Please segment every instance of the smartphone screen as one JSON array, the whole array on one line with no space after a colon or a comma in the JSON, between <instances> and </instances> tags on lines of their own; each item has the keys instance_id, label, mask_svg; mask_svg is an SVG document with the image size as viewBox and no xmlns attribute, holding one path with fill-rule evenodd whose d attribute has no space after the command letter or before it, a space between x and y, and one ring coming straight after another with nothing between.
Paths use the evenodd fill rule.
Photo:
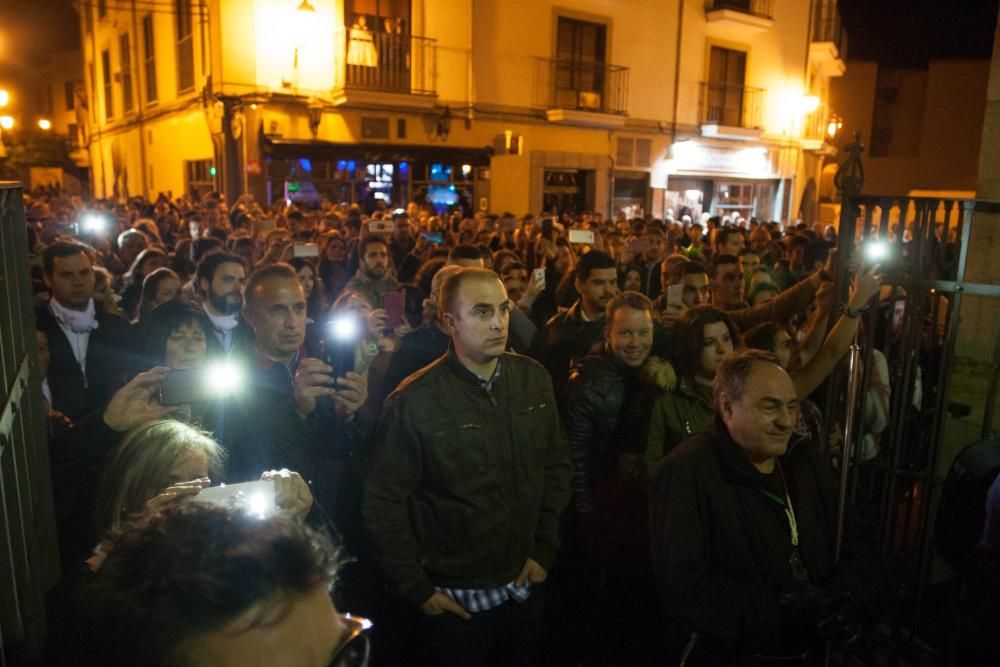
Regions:
<instances>
[{"instance_id":1,"label":"smartphone screen","mask_svg":"<svg viewBox=\"0 0 1000 667\"><path fill-rule=\"evenodd\" d=\"M569 230L569 242L576 244L593 244L595 239L594 232L590 230Z\"/></svg>"},{"instance_id":2,"label":"smartphone screen","mask_svg":"<svg viewBox=\"0 0 1000 667\"><path fill-rule=\"evenodd\" d=\"M667 303L668 307L677 307L683 304L683 300L684 284L676 284L674 285L669 285L667 289Z\"/></svg>"},{"instance_id":3,"label":"smartphone screen","mask_svg":"<svg viewBox=\"0 0 1000 667\"><path fill-rule=\"evenodd\" d=\"M443 234L439 232L436 233L422 232L421 235L424 239L430 243L439 245L443 243Z\"/></svg>"},{"instance_id":4,"label":"smartphone screen","mask_svg":"<svg viewBox=\"0 0 1000 667\"><path fill-rule=\"evenodd\" d=\"M319 249L317 244L313 243L296 243L293 247L293 257L298 258L310 258L319 256Z\"/></svg>"},{"instance_id":5,"label":"smartphone screen","mask_svg":"<svg viewBox=\"0 0 1000 667\"><path fill-rule=\"evenodd\" d=\"M403 317L405 300L403 291L386 292L383 296L383 309L387 312L386 328L392 330L399 328L403 322Z\"/></svg>"},{"instance_id":6,"label":"smartphone screen","mask_svg":"<svg viewBox=\"0 0 1000 667\"><path fill-rule=\"evenodd\" d=\"M533 272L533 278L540 289L544 289L546 283L545 272L545 268L536 268Z\"/></svg>"}]
</instances>

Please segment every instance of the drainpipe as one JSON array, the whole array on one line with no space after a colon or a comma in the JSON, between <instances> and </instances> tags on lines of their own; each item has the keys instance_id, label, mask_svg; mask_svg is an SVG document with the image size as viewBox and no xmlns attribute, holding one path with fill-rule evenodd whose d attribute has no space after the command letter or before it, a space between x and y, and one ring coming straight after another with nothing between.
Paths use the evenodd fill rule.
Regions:
<instances>
[{"instance_id":1,"label":"drainpipe","mask_svg":"<svg viewBox=\"0 0 1000 667\"><path fill-rule=\"evenodd\" d=\"M470 123L474 116L474 104L475 100L474 89L474 77L473 56L472 58L474 42L475 0L470 0L469 9L469 33L468 46L467 87L466 94L467 98L466 109L466 122Z\"/></svg>"},{"instance_id":2,"label":"drainpipe","mask_svg":"<svg viewBox=\"0 0 1000 667\"><path fill-rule=\"evenodd\" d=\"M137 94L136 103L139 138L141 169L141 181L143 193L147 200L151 200L148 181L148 168L146 150L146 138L144 133L143 110L143 98L141 86L136 86L134 90ZM136 75L135 79L138 83L143 80L138 75L141 70L145 74L145 67L139 67L139 36L137 16L136 0L132 0L132 30L133 34L132 45L133 57L131 66L135 68ZM149 85L147 80L146 85Z\"/></svg>"}]
</instances>

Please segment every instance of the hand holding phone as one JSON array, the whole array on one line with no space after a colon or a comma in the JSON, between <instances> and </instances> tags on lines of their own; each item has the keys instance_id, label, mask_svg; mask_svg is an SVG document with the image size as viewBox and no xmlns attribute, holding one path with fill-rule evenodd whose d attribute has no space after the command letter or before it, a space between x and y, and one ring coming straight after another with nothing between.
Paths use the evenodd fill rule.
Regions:
<instances>
[{"instance_id":1,"label":"hand holding phone","mask_svg":"<svg viewBox=\"0 0 1000 667\"><path fill-rule=\"evenodd\" d=\"M314 258L319 256L319 246L315 243L297 243L293 245L293 252L292 256L296 258Z\"/></svg>"},{"instance_id":2,"label":"hand holding phone","mask_svg":"<svg viewBox=\"0 0 1000 667\"><path fill-rule=\"evenodd\" d=\"M589 230L580 230L573 229L569 230L568 239L570 243L577 244L593 245L595 241L595 236L593 231Z\"/></svg>"},{"instance_id":3,"label":"hand holding phone","mask_svg":"<svg viewBox=\"0 0 1000 667\"><path fill-rule=\"evenodd\" d=\"M403 320L405 300L405 294L400 290L384 293L382 301L383 308L386 312L386 329L391 330L396 330L403 324Z\"/></svg>"},{"instance_id":4,"label":"hand holding phone","mask_svg":"<svg viewBox=\"0 0 1000 667\"><path fill-rule=\"evenodd\" d=\"M546 284L546 273L544 268L536 268L533 272L533 279L536 286L539 292L544 291Z\"/></svg>"}]
</instances>

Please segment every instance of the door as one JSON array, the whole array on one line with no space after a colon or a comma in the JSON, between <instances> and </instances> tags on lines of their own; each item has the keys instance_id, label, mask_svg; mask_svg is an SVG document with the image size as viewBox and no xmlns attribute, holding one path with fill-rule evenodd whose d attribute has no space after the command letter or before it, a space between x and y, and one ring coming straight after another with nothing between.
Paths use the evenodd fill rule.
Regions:
<instances>
[{"instance_id":1,"label":"door","mask_svg":"<svg viewBox=\"0 0 1000 667\"><path fill-rule=\"evenodd\" d=\"M556 59L554 71L554 88L556 108L568 108L599 111L603 109L606 53L606 26L598 23L558 17Z\"/></svg>"},{"instance_id":2,"label":"door","mask_svg":"<svg viewBox=\"0 0 1000 667\"><path fill-rule=\"evenodd\" d=\"M746 52L713 46L710 55L710 68L706 94L707 100L706 116L702 121L733 127L744 127L743 105L744 107L746 56Z\"/></svg>"}]
</instances>

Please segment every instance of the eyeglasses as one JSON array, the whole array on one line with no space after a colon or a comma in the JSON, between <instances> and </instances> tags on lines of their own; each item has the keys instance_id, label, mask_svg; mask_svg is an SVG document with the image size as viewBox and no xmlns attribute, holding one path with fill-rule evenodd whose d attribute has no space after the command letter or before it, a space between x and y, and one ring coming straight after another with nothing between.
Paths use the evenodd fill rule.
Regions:
<instances>
[{"instance_id":1,"label":"eyeglasses","mask_svg":"<svg viewBox=\"0 0 1000 667\"><path fill-rule=\"evenodd\" d=\"M349 614L340 614L340 618L346 629L344 637L341 644L329 663L329 667L367 667L370 656L370 631L373 626L372 622L367 619Z\"/></svg>"}]
</instances>

